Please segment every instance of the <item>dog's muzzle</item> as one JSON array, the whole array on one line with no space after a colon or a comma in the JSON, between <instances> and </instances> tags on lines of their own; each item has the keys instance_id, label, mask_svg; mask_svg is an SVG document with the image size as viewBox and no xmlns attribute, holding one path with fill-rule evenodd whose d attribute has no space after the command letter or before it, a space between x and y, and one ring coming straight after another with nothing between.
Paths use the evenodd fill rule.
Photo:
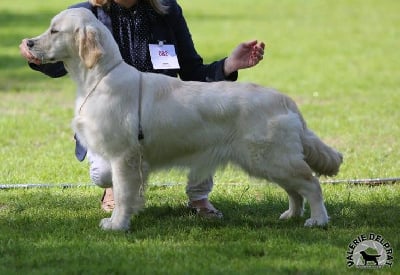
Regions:
<instances>
[{"instance_id":1,"label":"dog's muzzle","mask_svg":"<svg viewBox=\"0 0 400 275\"><path fill-rule=\"evenodd\" d=\"M27 40L26 44L30 51L32 51L35 45L35 44L34 40L30 39L28 40ZM41 53L40 55L34 55L36 58L40 60L43 65L44 63L44 57Z\"/></svg>"}]
</instances>

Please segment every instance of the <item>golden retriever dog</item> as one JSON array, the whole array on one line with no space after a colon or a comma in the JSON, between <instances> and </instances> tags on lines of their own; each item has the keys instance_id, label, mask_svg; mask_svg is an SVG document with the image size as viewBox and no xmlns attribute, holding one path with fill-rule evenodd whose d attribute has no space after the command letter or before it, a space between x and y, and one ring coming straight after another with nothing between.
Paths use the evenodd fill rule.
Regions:
<instances>
[{"instance_id":1,"label":"golden retriever dog","mask_svg":"<svg viewBox=\"0 0 400 275\"><path fill-rule=\"evenodd\" d=\"M326 225L328 218L319 181L315 174L331 176L337 174L342 160L341 154L325 144L309 129L294 101L275 90L252 84L222 81L211 83L184 81L156 73L142 73L124 62L111 33L89 10L82 8L64 10L54 17L48 30L41 35L31 39L27 43L32 54L44 63L62 61L78 88L73 129L84 145L111 163L115 208L110 218L103 219L99 225L106 230L128 230L132 216L144 207L144 191L149 173L154 170L176 167L187 168L190 182L199 182L214 174L217 168L232 163L239 166L250 175L277 183L289 194L289 207L279 218L284 219L302 215L304 198L310 203L311 217L305 221L305 226Z\"/></svg>"}]
</instances>

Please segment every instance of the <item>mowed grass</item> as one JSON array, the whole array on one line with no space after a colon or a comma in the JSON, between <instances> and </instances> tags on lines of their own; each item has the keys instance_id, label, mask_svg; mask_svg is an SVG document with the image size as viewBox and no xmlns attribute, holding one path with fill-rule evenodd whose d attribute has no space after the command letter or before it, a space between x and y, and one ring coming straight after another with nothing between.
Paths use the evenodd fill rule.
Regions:
<instances>
[{"instance_id":1,"label":"mowed grass","mask_svg":"<svg viewBox=\"0 0 400 275\"><path fill-rule=\"evenodd\" d=\"M152 174L148 188L146 209L132 220L131 231L126 233L104 232L97 227L100 219L109 216L99 209L101 190L95 187L0 190L0 274L216 274L309 274L357 273L357 269L347 269L345 258L348 244L358 235L372 232L383 235L393 245L395 261L391 269L385 268L375 273L400 274L399 260L400 188L398 184L375 186L323 185L327 208L331 218L329 226L323 229L303 229L304 218L287 221L278 221L279 214L287 209L287 197L283 190L272 184L249 177L233 166L216 174L212 200L225 215L222 221L198 219L185 208L185 173L176 170ZM200 1L180 0L197 49L207 62L224 57L240 42L255 39L264 40L267 44L264 62L254 68L240 72L239 81L256 83L277 88L295 99L309 125L321 138L344 153L345 161L336 179L400 177L399 129L400 71L399 33L400 19L398 13L400 2L387 0L321 1L317 0L249 1L208 0ZM87 164L77 162L73 156L74 144L70 124L73 114L75 87L70 78L51 79L29 69L19 55L18 46L22 38L36 36L46 29L52 16L75 1L13 1L5 0L0 5L0 184L42 183L61 184L90 183Z\"/></svg>"}]
</instances>

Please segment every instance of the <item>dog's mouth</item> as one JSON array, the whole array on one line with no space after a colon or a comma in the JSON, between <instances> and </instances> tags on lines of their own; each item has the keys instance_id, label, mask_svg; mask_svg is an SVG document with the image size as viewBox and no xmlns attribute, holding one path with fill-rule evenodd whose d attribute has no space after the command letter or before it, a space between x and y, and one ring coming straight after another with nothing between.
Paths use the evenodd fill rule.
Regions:
<instances>
[{"instance_id":1,"label":"dog's mouth","mask_svg":"<svg viewBox=\"0 0 400 275\"><path fill-rule=\"evenodd\" d=\"M44 55L42 54L35 53L31 51L32 56L36 59L41 61L42 64L46 63L45 62Z\"/></svg>"},{"instance_id":2,"label":"dog's mouth","mask_svg":"<svg viewBox=\"0 0 400 275\"><path fill-rule=\"evenodd\" d=\"M49 63L53 63L57 61L54 57L48 57L46 58L44 53L39 53L31 51L32 56L36 59L39 60L40 60L41 64Z\"/></svg>"}]
</instances>

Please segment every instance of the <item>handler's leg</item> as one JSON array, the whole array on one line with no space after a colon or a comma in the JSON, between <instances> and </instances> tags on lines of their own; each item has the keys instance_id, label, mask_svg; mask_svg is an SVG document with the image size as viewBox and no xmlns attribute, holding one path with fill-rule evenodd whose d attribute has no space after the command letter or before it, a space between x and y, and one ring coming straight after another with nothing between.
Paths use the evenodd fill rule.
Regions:
<instances>
[{"instance_id":1,"label":"handler's leg","mask_svg":"<svg viewBox=\"0 0 400 275\"><path fill-rule=\"evenodd\" d=\"M213 178L211 177L206 180L201 182L193 182L189 181L186 188L186 193L189 199L188 206L194 210L195 210L198 215L209 218L222 218L223 214L212 205L208 198L209 193L212 191L213 185Z\"/></svg>"},{"instance_id":2,"label":"handler's leg","mask_svg":"<svg viewBox=\"0 0 400 275\"><path fill-rule=\"evenodd\" d=\"M112 186L112 176L110 163L100 156L92 152L88 151L87 158L88 156L88 160L90 167L90 171L89 171L92 182L94 183L98 186L104 188L108 188Z\"/></svg>"},{"instance_id":3,"label":"handler's leg","mask_svg":"<svg viewBox=\"0 0 400 275\"><path fill-rule=\"evenodd\" d=\"M101 207L104 211L109 212L113 210L115 205L113 195L112 188L112 176L110 163L104 159L100 156L92 152L88 151L87 156L90 167L89 174L90 172L90 177L93 183L94 183L100 187L105 188L101 201Z\"/></svg>"}]
</instances>

